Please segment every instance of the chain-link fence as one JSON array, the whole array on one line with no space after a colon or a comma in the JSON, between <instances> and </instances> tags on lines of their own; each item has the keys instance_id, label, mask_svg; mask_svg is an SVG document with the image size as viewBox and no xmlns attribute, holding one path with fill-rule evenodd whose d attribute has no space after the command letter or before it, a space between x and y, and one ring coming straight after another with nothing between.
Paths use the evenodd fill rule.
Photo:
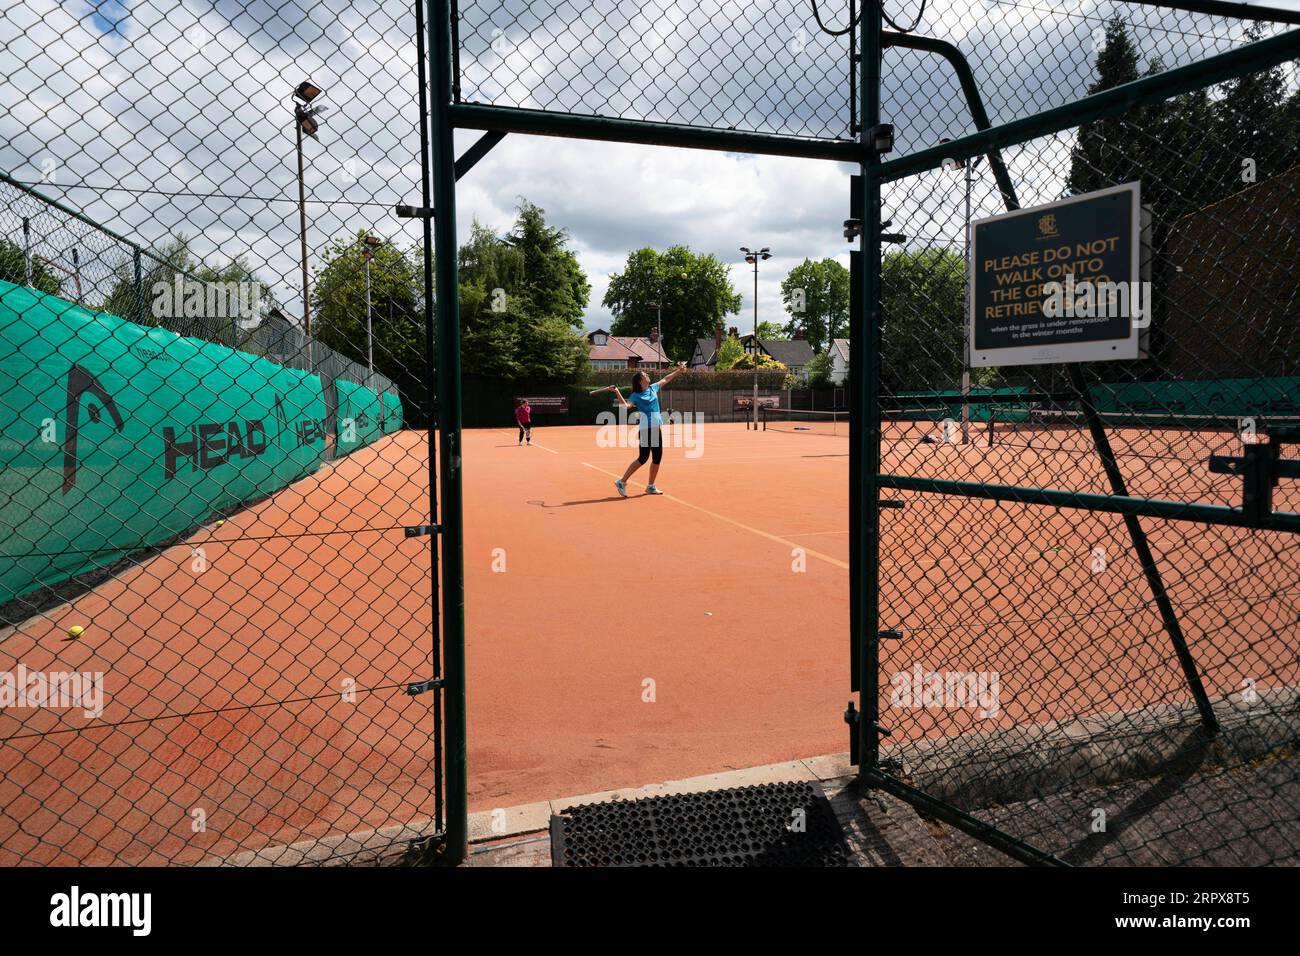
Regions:
<instances>
[{"instance_id":1,"label":"chain-link fence","mask_svg":"<svg viewBox=\"0 0 1300 956\"><path fill-rule=\"evenodd\" d=\"M354 862L396 858L444 829L434 516L428 398L433 380L425 228L395 215L394 205L420 201L423 55L420 11L406 2L281 8L249 3L218 8L165 1L86 8L27 2L0 7L0 362L0 864L214 864Z\"/></svg>"},{"instance_id":2,"label":"chain-link fence","mask_svg":"<svg viewBox=\"0 0 1300 956\"><path fill-rule=\"evenodd\" d=\"M879 513L879 722L889 733L880 750L883 771L971 817L998 846L1078 864L1293 864L1300 859L1300 735L1297 597L1300 593L1296 443L1300 435L1300 107L1293 33L1290 59L1129 99L1084 121L1075 101L1276 37L1288 26L1140 4L997 0L982 4L929 2L913 35L884 32L882 116L898 131L892 160L929 151L934 161L882 175L883 215L901 235L884 248L880 264L882 485L903 506ZM1091 242L1115 237L1140 260L1121 326L1131 319L1141 358L1117 361L1069 361L1070 321L1104 311L1045 312L1052 280L1104 281L1117 264ZM1137 183L1140 206L1119 200L1087 225L1066 199ZM949 143L985 128L1036 118L1055 132L1005 136L994 150ZM954 839L952 859L979 859L974 846ZM919 415L914 409L926 389L943 389ZM1016 220L989 218L1034 206Z\"/></svg>"},{"instance_id":3,"label":"chain-link fence","mask_svg":"<svg viewBox=\"0 0 1300 956\"><path fill-rule=\"evenodd\" d=\"M0 8L0 155L0 465L4 619L0 657L0 864L373 861L457 826L452 856L464 853L464 722L455 216L455 181L507 131L547 132L860 162L890 224L865 222L869 327L855 323L853 481L903 506L854 513L881 527L852 558L855 581L880 582L853 620L871 620L862 740L888 732L863 774L1022 858L1079 862L1294 862L1298 856L1295 434L1298 404L1296 38L1278 18L1244 21L1219 4L964 2L757 6L615 0L193 6L170 0L74 9L30 0ZM1135 359L1070 364L990 362L967 351L963 317L985 309L966 277L1000 273L1008 286L989 308L1016 337L1035 263L1018 253L967 253L989 216L1135 183L1141 196L1116 234L1131 237L1149 306ZM492 131L457 160L450 147L453 126ZM1045 241L1070 220L1063 208L1027 219ZM873 88L876 14L885 17L878 112ZM433 282L437 281L442 362L434 375ZM436 412L443 470L435 487L430 439Z\"/></svg>"}]
</instances>

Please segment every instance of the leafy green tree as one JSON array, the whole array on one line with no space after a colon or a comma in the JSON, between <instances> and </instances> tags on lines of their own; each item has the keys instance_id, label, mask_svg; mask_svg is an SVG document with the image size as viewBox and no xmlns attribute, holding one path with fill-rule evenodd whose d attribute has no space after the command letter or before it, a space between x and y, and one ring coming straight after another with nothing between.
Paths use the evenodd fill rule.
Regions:
<instances>
[{"instance_id":1,"label":"leafy green tree","mask_svg":"<svg viewBox=\"0 0 1300 956\"><path fill-rule=\"evenodd\" d=\"M833 364L829 353L819 353L808 363L807 372L808 383L811 387L818 388L828 387L832 384Z\"/></svg>"},{"instance_id":2,"label":"leafy green tree","mask_svg":"<svg viewBox=\"0 0 1300 956\"><path fill-rule=\"evenodd\" d=\"M882 257L882 376L886 389L895 394L901 391L958 388L960 384L963 366L965 318L964 301L966 269L961 252L946 248L927 248L914 251L892 249Z\"/></svg>"},{"instance_id":3,"label":"leafy green tree","mask_svg":"<svg viewBox=\"0 0 1300 956\"><path fill-rule=\"evenodd\" d=\"M754 369L779 371L788 368L784 364L765 353L751 353L742 351L742 354L731 367L736 370L750 370Z\"/></svg>"},{"instance_id":4,"label":"leafy green tree","mask_svg":"<svg viewBox=\"0 0 1300 956\"><path fill-rule=\"evenodd\" d=\"M659 303L662 311L661 324L665 349L675 362L689 359L697 339L710 337L724 316L738 312L742 300L729 281L728 267L711 255L694 253L686 246L678 245L661 252L647 247L630 253L624 271L612 275L603 302L616 315L611 331L615 335L645 336L656 327L657 309L653 303Z\"/></svg>"},{"instance_id":5,"label":"leafy green tree","mask_svg":"<svg viewBox=\"0 0 1300 956\"><path fill-rule=\"evenodd\" d=\"M524 257L521 250L495 236L490 229L475 221L469 240L459 251L459 266L462 369L467 374L510 379L519 377L520 323L527 321L523 294Z\"/></svg>"},{"instance_id":6,"label":"leafy green tree","mask_svg":"<svg viewBox=\"0 0 1300 956\"><path fill-rule=\"evenodd\" d=\"M526 311L533 316L554 316L567 320L576 330L581 328L583 311L587 305L590 293L590 285L573 252L567 248L567 231L546 224L543 209L522 199L514 227L505 241L522 254L523 271L518 292L527 299Z\"/></svg>"},{"instance_id":7,"label":"leafy green tree","mask_svg":"<svg viewBox=\"0 0 1300 956\"><path fill-rule=\"evenodd\" d=\"M1262 180L1283 172L1293 163L1298 129L1290 122L1286 100L1286 82L1281 65L1271 69L1230 79L1223 87L1223 95L1215 105L1218 142L1225 147L1222 155L1228 166L1219 170L1224 181L1234 184L1232 191L1242 188L1241 163L1244 158L1254 160L1256 180ZM1253 23L1246 29L1246 38L1251 41L1260 40L1263 34L1259 24Z\"/></svg>"},{"instance_id":8,"label":"leafy green tree","mask_svg":"<svg viewBox=\"0 0 1300 956\"><path fill-rule=\"evenodd\" d=\"M728 335L722 342L718 350L715 362L715 369L722 371L734 368L739 360L746 355L743 346L738 337L734 335Z\"/></svg>"},{"instance_id":9,"label":"leafy green tree","mask_svg":"<svg viewBox=\"0 0 1300 956\"><path fill-rule=\"evenodd\" d=\"M758 323L757 332L758 337L764 341L787 341L790 337L790 332L782 325L768 321L763 321Z\"/></svg>"},{"instance_id":10,"label":"leafy green tree","mask_svg":"<svg viewBox=\"0 0 1300 956\"><path fill-rule=\"evenodd\" d=\"M386 241L374 248L370 265L371 287L371 324L373 331L375 369L395 383L401 393L416 402L424 396L428 364L425 357L423 310L421 306L422 271L413 250L404 250ZM366 266L363 250L364 229L353 237L333 241L323 255L323 264L316 272L311 287L314 338L364 367L367 363Z\"/></svg>"},{"instance_id":11,"label":"leafy green tree","mask_svg":"<svg viewBox=\"0 0 1300 956\"><path fill-rule=\"evenodd\" d=\"M844 337L848 335L850 282L848 270L834 259L828 258L815 262L809 258L791 270L782 284L782 298L792 319L784 327L789 337L802 330L815 353L823 351L829 346L831 339Z\"/></svg>"},{"instance_id":12,"label":"leafy green tree","mask_svg":"<svg viewBox=\"0 0 1300 956\"><path fill-rule=\"evenodd\" d=\"M33 257L31 263L31 280L29 285L28 281L26 256L22 246L0 237L0 280L7 281L19 286L27 286L48 294L59 295L61 288L61 279L37 257Z\"/></svg>"},{"instance_id":13,"label":"leafy green tree","mask_svg":"<svg viewBox=\"0 0 1300 956\"><path fill-rule=\"evenodd\" d=\"M160 324L150 307L152 292L157 283L174 284L178 275L192 275L200 264L191 256L189 239L184 234L176 234L166 243L150 250L150 255L142 256L141 289L136 288L133 259L128 256L113 269L114 283L102 305L102 310L126 319L150 325Z\"/></svg>"},{"instance_id":14,"label":"leafy green tree","mask_svg":"<svg viewBox=\"0 0 1300 956\"><path fill-rule=\"evenodd\" d=\"M587 341L579 332L591 288L574 255L566 246L567 233L546 224L543 210L523 200L511 233L500 239L481 223L474 223L469 240L459 251L463 369L469 374L502 379L534 378L570 381L586 368Z\"/></svg>"},{"instance_id":15,"label":"leafy green tree","mask_svg":"<svg viewBox=\"0 0 1300 956\"><path fill-rule=\"evenodd\" d=\"M1118 116L1106 118L1081 126L1072 153L1071 169L1067 185L1071 193L1078 194L1129 181L1140 176L1145 150L1134 150L1132 131L1128 125L1135 117ZM1122 15L1114 15L1105 24L1105 38L1096 60L1097 79L1087 88L1090 95L1136 80L1140 75L1139 53L1129 33L1127 20Z\"/></svg>"}]
</instances>

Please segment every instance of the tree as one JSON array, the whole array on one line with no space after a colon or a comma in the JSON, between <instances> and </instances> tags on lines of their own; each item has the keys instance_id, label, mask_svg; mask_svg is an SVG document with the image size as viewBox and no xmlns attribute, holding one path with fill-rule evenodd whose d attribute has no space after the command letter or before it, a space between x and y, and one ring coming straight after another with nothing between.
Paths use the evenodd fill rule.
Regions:
<instances>
[{"instance_id":1,"label":"tree","mask_svg":"<svg viewBox=\"0 0 1300 956\"><path fill-rule=\"evenodd\" d=\"M787 366L765 353L754 353L744 352L731 367L736 370L752 370L756 368L761 371L771 370L776 371L786 370Z\"/></svg>"},{"instance_id":2,"label":"tree","mask_svg":"<svg viewBox=\"0 0 1300 956\"><path fill-rule=\"evenodd\" d=\"M1243 159L1254 160L1256 180L1268 178L1288 169L1295 150L1297 130L1289 121L1286 99L1286 81L1280 65L1271 69L1234 78L1224 84L1222 98L1216 103L1217 139L1223 147L1224 168L1217 170L1226 182L1234 183L1233 191L1242 187L1241 165ZM1253 22L1246 30L1246 39L1253 42L1263 38L1262 28Z\"/></svg>"},{"instance_id":3,"label":"tree","mask_svg":"<svg viewBox=\"0 0 1300 956\"><path fill-rule=\"evenodd\" d=\"M470 239L459 251L461 302L461 352L465 373L503 379L572 380L586 366L587 343L580 330L591 287L573 252L568 249L566 231L546 225L543 210L523 199L512 231L502 239L477 221L472 227Z\"/></svg>"},{"instance_id":4,"label":"tree","mask_svg":"<svg viewBox=\"0 0 1300 956\"><path fill-rule=\"evenodd\" d=\"M689 360L697 339L710 337L724 316L739 312L741 298L731 285L727 266L711 255L694 253L686 246L678 245L661 252L647 247L630 253L624 271L612 275L603 302L616 315L611 331L615 335L645 336L655 328L659 311L653 303L659 303L664 346L673 361Z\"/></svg>"},{"instance_id":5,"label":"tree","mask_svg":"<svg viewBox=\"0 0 1300 956\"><path fill-rule=\"evenodd\" d=\"M1105 118L1080 127L1076 143L1072 150L1070 174L1067 183L1070 193L1078 194L1129 181L1141 175L1142 151L1133 149L1133 136L1128 124L1139 118L1131 115ZM1127 20L1118 14L1107 20L1103 45L1098 52L1096 64L1097 78L1087 89L1090 95L1139 79L1140 70L1138 50L1129 34Z\"/></svg>"},{"instance_id":6,"label":"tree","mask_svg":"<svg viewBox=\"0 0 1300 956\"><path fill-rule=\"evenodd\" d=\"M887 391L894 394L911 390L952 389L960 385L963 366L965 318L964 305L966 271L964 257L960 252L946 248L928 248L915 251L890 250L882 258L882 380Z\"/></svg>"},{"instance_id":7,"label":"tree","mask_svg":"<svg viewBox=\"0 0 1300 956\"><path fill-rule=\"evenodd\" d=\"M829 353L819 353L808 363L807 372L808 383L811 387L818 388L828 387L832 384L833 364Z\"/></svg>"},{"instance_id":8,"label":"tree","mask_svg":"<svg viewBox=\"0 0 1300 956\"><path fill-rule=\"evenodd\" d=\"M385 240L375 247L370 265L371 289L371 322L374 340L374 369L392 380L403 395L416 402L424 396L428 364L425 354L423 310L421 306L422 271L413 250L405 250ZM323 264L316 272L310 289L313 314L312 333L315 339L364 367L368 360L366 297L366 264L362 252L365 230L350 238L333 241L323 254Z\"/></svg>"},{"instance_id":9,"label":"tree","mask_svg":"<svg viewBox=\"0 0 1300 956\"><path fill-rule=\"evenodd\" d=\"M782 298L791 317L785 328L790 337L802 330L815 352L825 351L832 339L845 337L848 333L850 283L848 270L834 259L827 258L817 262L808 259L791 270L782 284Z\"/></svg>"},{"instance_id":10,"label":"tree","mask_svg":"<svg viewBox=\"0 0 1300 956\"><path fill-rule=\"evenodd\" d=\"M61 279L53 272L38 257L32 256L30 267L31 271L29 283L27 258L23 248L8 240L0 238L0 279L21 286L25 286L53 295L59 295L61 287Z\"/></svg>"},{"instance_id":11,"label":"tree","mask_svg":"<svg viewBox=\"0 0 1300 956\"><path fill-rule=\"evenodd\" d=\"M150 254L141 256L142 270L140 288L136 286L133 259L127 258L114 268L114 283L102 306L102 310L125 319L151 325L159 324L150 307L152 290L158 282L173 286L177 276L192 275L199 264L191 256L188 237L178 233L162 246L151 249Z\"/></svg>"},{"instance_id":12,"label":"tree","mask_svg":"<svg viewBox=\"0 0 1300 956\"><path fill-rule=\"evenodd\" d=\"M734 335L728 335L722 342L718 350L715 362L715 370L725 370L733 369L738 361L746 355L744 348L738 337Z\"/></svg>"},{"instance_id":13,"label":"tree","mask_svg":"<svg viewBox=\"0 0 1300 956\"><path fill-rule=\"evenodd\" d=\"M514 228L505 241L522 254L522 282L518 291L527 301L526 311L533 316L553 316L567 320L576 330L581 328L582 316L590 295L590 285L573 252L566 247L567 231L547 225L542 208L521 199Z\"/></svg>"},{"instance_id":14,"label":"tree","mask_svg":"<svg viewBox=\"0 0 1300 956\"><path fill-rule=\"evenodd\" d=\"M768 321L763 321L758 323L757 332L758 337L764 341L788 341L790 336L789 332L784 326Z\"/></svg>"}]
</instances>

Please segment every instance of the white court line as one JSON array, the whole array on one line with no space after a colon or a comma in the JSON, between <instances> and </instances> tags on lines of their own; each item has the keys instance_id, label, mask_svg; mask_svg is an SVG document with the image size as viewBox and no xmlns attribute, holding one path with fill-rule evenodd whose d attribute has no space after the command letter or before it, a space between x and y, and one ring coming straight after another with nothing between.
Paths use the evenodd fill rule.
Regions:
<instances>
[{"instance_id":1,"label":"white court line","mask_svg":"<svg viewBox=\"0 0 1300 956\"><path fill-rule=\"evenodd\" d=\"M745 524L729 517L686 501L673 495L665 494L662 497L759 536L779 543L791 549L799 548L809 556L817 558L836 567L847 570L850 568L848 563L806 547L788 539ZM588 462L582 462L585 466L616 479L620 477L618 473L610 472ZM644 483L636 482L643 488Z\"/></svg>"}]
</instances>

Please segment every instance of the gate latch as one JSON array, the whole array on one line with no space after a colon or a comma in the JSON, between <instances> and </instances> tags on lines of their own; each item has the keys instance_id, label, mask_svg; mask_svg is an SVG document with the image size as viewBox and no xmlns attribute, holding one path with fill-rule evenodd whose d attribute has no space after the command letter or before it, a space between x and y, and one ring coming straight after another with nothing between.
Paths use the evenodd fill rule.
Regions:
<instances>
[{"instance_id":1,"label":"gate latch","mask_svg":"<svg viewBox=\"0 0 1300 956\"><path fill-rule=\"evenodd\" d=\"M1280 478L1300 478L1300 459L1281 459L1282 445L1300 443L1300 428L1276 428L1268 431L1269 442L1245 444L1242 457L1212 455L1208 461L1211 473L1241 476L1243 480L1242 514L1252 526L1262 526L1273 510L1273 491Z\"/></svg>"},{"instance_id":2,"label":"gate latch","mask_svg":"<svg viewBox=\"0 0 1300 956\"><path fill-rule=\"evenodd\" d=\"M412 683L407 685L406 690L407 694L411 696L422 694L435 689L442 688L445 683L443 678L434 678L428 680Z\"/></svg>"},{"instance_id":3,"label":"gate latch","mask_svg":"<svg viewBox=\"0 0 1300 956\"><path fill-rule=\"evenodd\" d=\"M404 529L404 536L408 538L425 536L440 533L442 526L434 524L435 525L406 526Z\"/></svg>"}]
</instances>

